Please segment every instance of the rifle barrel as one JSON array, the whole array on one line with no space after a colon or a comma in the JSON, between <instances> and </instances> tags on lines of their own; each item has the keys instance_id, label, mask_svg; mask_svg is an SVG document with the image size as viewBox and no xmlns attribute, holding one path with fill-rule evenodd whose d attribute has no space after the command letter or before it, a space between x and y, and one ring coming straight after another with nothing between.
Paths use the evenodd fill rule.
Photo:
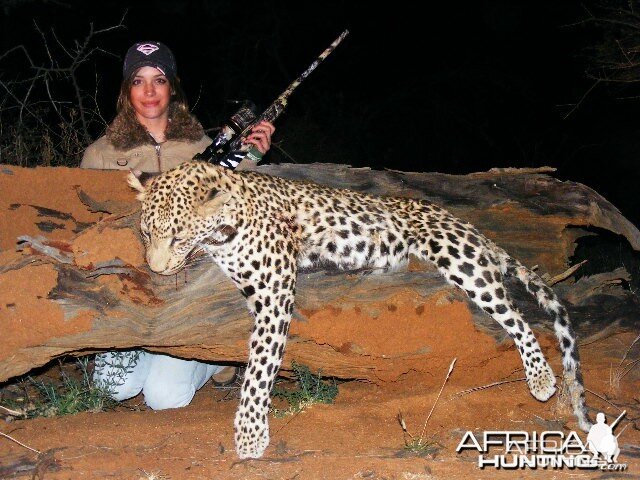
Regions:
<instances>
[{"instance_id":1,"label":"rifle barrel","mask_svg":"<svg viewBox=\"0 0 640 480\"><path fill-rule=\"evenodd\" d=\"M618 423L626 413L626 410L624 410L610 426L612 430L613 430Z\"/></svg>"},{"instance_id":2,"label":"rifle barrel","mask_svg":"<svg viewBox=\"0 0 640 480\"><path fill-rule=\"evenodd\" d=\"M251 124L244 128L242 132L231 142L232 149L236 148L239 144L242 138L248 134L255 124L262 120L273 121L282 113L287 104L287 99L291 94L325 58L329 56L348 34L349 30L344 30L330 46L326 48L310 66L286 88L284 92L277 97L274 101L258 118L256 122Z\"/></svg>"},{"instance_id":3,"label":"rifle barrel","mask_svg":"<svg viewBox=\"0 0 640 480\"><path fill-rule=\"evenodd\" d=\"M301 73L299 77L294 80L284 92L281 96L288 96L297 86L301 84L304 79L308 77L310 73L314 71L319 64L333 52L343 39L349 34L349 30L345 30L345 31L341 33L339 37L334 40L332 44L328 46L326 50L319 55L316 59L305 71Z\"/></svg>"},{"instance_id":4,"label":"rifle barrel","mask_svg":"<svg viewBox=\"0 0 640 480\"><path fill-rule=\"evenodd\" d=\"M294 80L284 92L280 95L279 100L286 102L286 99L297 86L308 77L309 74L314 71L317 66L325 59L329 56L348 34L349 30L344 30L332 44L321 53L318 57L299 77Z\"/></svg>"}]
</instances>

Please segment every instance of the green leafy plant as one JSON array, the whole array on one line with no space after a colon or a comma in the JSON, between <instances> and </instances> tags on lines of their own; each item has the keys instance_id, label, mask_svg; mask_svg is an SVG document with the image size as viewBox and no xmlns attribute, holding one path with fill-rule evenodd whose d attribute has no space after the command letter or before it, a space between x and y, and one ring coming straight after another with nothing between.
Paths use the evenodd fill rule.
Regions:
<instances>
[{"instance_id":1,"label":"green leafy plant","mask_svg":"<svg viewBox=\"0 0 640 480\"><path fill-rule=\"evenodd\" d=\"M273 390L272 394L273 398L278 398L287 401L290 407L284 409L272 408L272 413L277 417L296 414L311 405L319 403L329 404L333 403L338 393L338 387L335 381L329 382L322 379L320 370L317 375L312 374L310 370L307 366L299 364L294 361L292 367L296 380L297 388L293 390L287 390L276 386Z\"/></svg>"},{"instance_id":2,"label":"green leafy plant","mask_svg":"<svg viewBox=\"0 0 640 480\"><path fill-rule=\"evenodd\" d=\"M111 398L109 386L102 384L94 384L89 371L89 357L81 357L75 361L75 371L69 372L69 366L60 362L60 381L46 381L27 377L24 383L25 396L13 401L9 401L10 406L23 414L27 418L60 416L73 414L86 411L97 412L113 408L118 404Z\"/></svg>"}]
</instances>

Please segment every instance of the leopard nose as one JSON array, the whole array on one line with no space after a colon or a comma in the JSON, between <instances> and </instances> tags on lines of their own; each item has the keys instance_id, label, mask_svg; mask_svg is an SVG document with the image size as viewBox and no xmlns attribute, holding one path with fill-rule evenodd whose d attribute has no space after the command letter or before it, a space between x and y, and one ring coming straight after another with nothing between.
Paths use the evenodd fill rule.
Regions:
<instances>
[{"instance_id":1,"label":"leopard nose","mask_svg":"<svg viewBox=\"0 0 640 480\"><path fill-rule=\"evenodd\" d=\"M146 259L150 269L154 272L157 273L161 273L165 270L166 262L161 262L153 255L147 254Z\"/></svg>"},{"instance_id":2,"label":"leopard nose","mask_svg":"<svg viewBox=\"0 0 640 480\"><path fill-rule=\"evenodd\" d=\"M169 270L169 266L172 258L170 250L170 239L152 239L151 243L147 249L146 254L146 260L151 270L156 273L163 274Z\"/></svg>"},{"instance_id":3,"label":"leopard nose","mask_svg":"<svg viewBox=\"0 0 640 480\"><path fill-rule=\"evenodd\" d=\"M149 249L146 255L146 259L149 267L153 272L162 274L168 270L169 263L171 258L160 250L156 249Z\"/></svg>"}]
</instances>

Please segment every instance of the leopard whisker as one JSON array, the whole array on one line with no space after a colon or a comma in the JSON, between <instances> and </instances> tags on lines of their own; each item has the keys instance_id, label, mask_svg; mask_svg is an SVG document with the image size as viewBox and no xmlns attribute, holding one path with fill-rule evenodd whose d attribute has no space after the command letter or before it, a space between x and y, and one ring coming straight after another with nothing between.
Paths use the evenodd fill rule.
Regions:
<instances>
[{"instance_id":1,"label":"leopard whisker","mask_svg":"<svg viewBox=\"0 0 640 480\"><path fill-rule=\"evenodd\" d=\"M206 256L206 251L202 245L196 245L187 255L185 258L185 265L192 265L197 264L200 260Z\"/></svg>"}]
</instances>

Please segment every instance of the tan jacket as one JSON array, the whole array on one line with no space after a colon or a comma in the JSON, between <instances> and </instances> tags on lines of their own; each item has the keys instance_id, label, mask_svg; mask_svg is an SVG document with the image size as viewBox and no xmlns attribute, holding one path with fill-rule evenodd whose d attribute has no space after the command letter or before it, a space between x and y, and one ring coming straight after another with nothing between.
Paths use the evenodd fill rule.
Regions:
<instances>
[{"instance_id":1,"label":"tan jacket","mask_svg":"<svg viewBox=\"0 0 640 480\"><path fill-rule=\"evenodd\" d=\"M202 127L195 117L186 111L173 104L169 107L169 122L165 133L166 141L161 144L157 144L145 128L135 118L120 112L106 130L106 134L86 148L80 167L83 168L99 169L138 170L152 173L168 170L185 161L191 160L195 154L201 153L213 140L205 135Z\"/></svg>"},{"instance_id":2,"label":"tan jacket","mask_svg":"<svg viewBox=\"0 0 640 480\"><path fill-rule=\"evenodd\" d=\"M104 135L86 148L80 168L101 169L137 170L145 172L159 172L168 170L187 160L191 160L196 153L201 153L213 140L205 135L199 141L193 142L169 140L157 146L150 143L137 146L128 150L117 150Z\"/></svg>"}]
</instances>

